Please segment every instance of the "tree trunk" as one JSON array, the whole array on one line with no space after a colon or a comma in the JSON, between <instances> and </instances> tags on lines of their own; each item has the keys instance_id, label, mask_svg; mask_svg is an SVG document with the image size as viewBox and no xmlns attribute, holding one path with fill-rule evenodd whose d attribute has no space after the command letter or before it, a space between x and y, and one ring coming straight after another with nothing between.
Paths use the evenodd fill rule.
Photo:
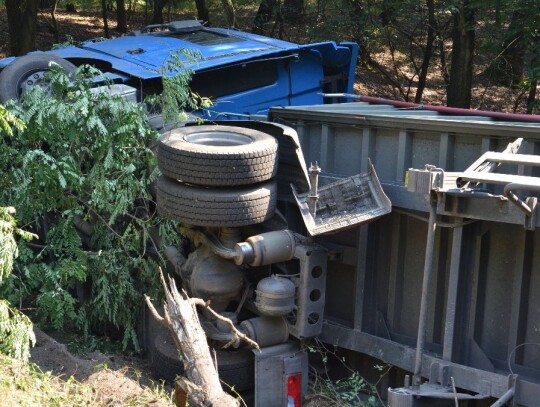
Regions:
<instances>
[{"instance_id":1,"label":"tree trunk","mask_svg":"<svg viewBox=\"0 0 540 407\"><path fill-rule=\"evenodd\" d=\"M519 8L512 13L500 54L489 66L487 72L492 79L499 84L505 86L517 85L523 80L525 64L524 57L526 50L525 32L528 28L523 26L527 20L526 10Z\"/></svg>"},{"instance_id":2,"label":"tree trunk","mask_svg":"<svg viewBox=\"0 0 540 407\"><path fill-rule=\"evenodd\" d=\"M54 0L51 7L51 18L53 23L53 27L55 38L56 43L60 43L60 38L59 34L58 25L56 17L56 12L57 8L58 0Z\"/></svg>"},{"instance_id":3,"label":"tree trunk","mask_svg":"<svg viewBox=\"0 0 540 407\"><path fill-rule=\"evenodd\" d=\"M532 114L534 109L536 108L536 94L538 82L535 78L531 82L529 91L527 99L527 114Z\"/></svg>"},{"instance_id":4,"label":"tree trunk","mask_svg":"<svg viewBox=\"0 0 540 407\"><path fill-rule=\"evenodd\" d=\"M428 11L428 23L426 45L424 52L423 59L420 71L417 90L414 98L415 103L420 103L422 99L424 89L425 89L427 75L431 58L433 54L433 47L435 35L435 26L436 24L434 6L434 0L426 0L427 7Z\"/></svg>"},{"instance_id":5,"label":"tree trunk","mask_svg":"<svg viewBox=\"0 0 540 407\"><path fill-rule=\"evenodd\" d=\"M23 2L19 0L6 0L5 5L7 13L11 53L16 56L25 54L36 49L36 35L37 15L39 0L27 0Z\"/></svg>"},{"instance_id":6,"label":"tree trunk","mask_svg":"<svg viewBox=\"0 0 540 407\"><path fill-rule=\"evenodd\" d=\"M348 14L343 16L349 21L358 22L354 25L353 32L353 41L359 44L359 60L362 65L366 67L377 65L371 57L368 49L366 45L367 41L365 40L363 24L366 24L367 17L366 16L367 13L362 0L345 0L346 10L343 12Z\"/></svg>"},{"instance_id":7,"label":"tree trunk","mask_svg":"<svg viewBox=\"0 0 540 407\"><path fill-rule=\"evenodd\" d=\"M169 329L182 358L187 379L179 378L176 383L182 388L184 393L188 394L194 405L203 406L238 407L239 404L236 399L223 391L215 364L209 349L206 336L200 324L195 304L205 306L204 300L196 299L190 299L185 294L180 294L173 279L169 278L169 288L166 283L161 272L161 279L165 292L166 300L164 306L164 317L160 317L147 296L145 297L148 305L155 318L163 325Z\"/></svg>"},{"instance_id":8,"label":"tree trunk","mask_svg":"<svg viewBox=\"0 0 540 407\"><path fill-rule=\"evenodd\" d=\"M226 14L228 26L232 28L236 27L236 22L235 17L236 15L234 5L232 1L233 0L222 0L222 4Z\"/></svg>"},{"instance_id":9,"label":"tree trunk","mask_svg":"<svg viewBox=\"0 0 540 407\"><path fill-rule=\"evenodd\" d=\"M197 16L198 20L205 22L208 24L210 24L209 16L209 12L207 7L206 4L206 0L195 0L195 2L197 10Z\"/></svg>"},{"instance_id":10,"label":"tree trunk","mask_svg":"<svg viewBox=\"0 0 540 407\"><path fill-rule=\"evenodd\" d=\"M475 41L475 19L474 10L471 5L469 0L463 0L454 13L453 18L453 40L450 75L450 82L447 89L447 105L453 107L470 108L472 83L474 49Z\"/></svg>"},{"instance_id":11,"label":"tree trunk","mask_svg":"<svg viewBox=\"0 0 540 407\"><path fill-rule=\"evenodd\" d=\"M163 10L167 2L167 0L154 0L153 5L153 11L152 24L163 24L164 22L163 14Z\"/></svg>"},{"instance_id":12,"label":"tree trunk","mask_svg":"<svg viewBox=\"0 0 540 407\"><path fill-rule=\"evenodd\" d=\"M106 0L102 0L101 2L102 8L102 14L104 30L104 34L105 38L109 38L109 29L108 25L107 8Z\"/></svg>"},{"instance_id":13,"label":"tree trunk","mask_svg":"<svg viewBox=\"0 0 540 407\"><path fill-rule=\"evenodd\" d=\"M117 31L121 32L122 33L126 33L127 31L127 17L125 4L125 0L116 0L117 14Z\"/></svg>"},{"instance_id":14,"label":"tree trunk","mask_svg":"<svg viewBox=\"0 0 540 407\"><path fill-rule=\"evenodd\" d=\"M303 20L304 14L304 0L284 0L284 8L283 12L284 20L290 23L293 22L298 22Z\"/></svg>"},{"instance_id":15,"label":"tree trunk","mask_svg":"<svg viewBox=\"0 0 540 407\"><path fill-rule=\"evenodd\" d=\"M145 27L148 23L148 0L145 0L144 18L144 21Z\"/></svg>"},{"instance_id":16,"label":"tree trunk","mask_svg":"<svg viewBox=\"0 0 540 407\"><path fill-rule=\"evenodd\" d=\"M254 19L252 30L253 33L263 34L265 30L266 25L271 21L274 14L278 5L277 0L262 0L259 6L258 11Z\"/></svg>"}]
</instances>

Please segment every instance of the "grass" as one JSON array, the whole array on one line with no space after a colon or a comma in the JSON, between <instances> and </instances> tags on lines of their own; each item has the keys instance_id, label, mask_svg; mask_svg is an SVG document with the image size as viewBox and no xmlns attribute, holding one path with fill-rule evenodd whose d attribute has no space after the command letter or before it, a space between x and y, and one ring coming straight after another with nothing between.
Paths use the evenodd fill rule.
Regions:
<instances>
[{"instance_id":1,"label":"grass","mask_svg":"<svg viewBox=\"0 0 540 407\"><path fill-rule=\"evenodd\" d=\"M26 365L0 354L0 399L4 405L33 406L61 406L96 405L97 401L94 393L90 387L77 382L71 378L65 382L49 373L44 373L35 365Z\"/></svg>"},{"instance_id":2,"label":"grass","mask_svg":"<svg viewBox=\"0 0 540 407\"><path fill-rule=\"evenodd\" d=\"M140 406L150 404L164 406L172 405L170 397L162 385L155 386L146 388L144 392L126 398L122 400L100 400L98 389L85 383L78 382L72 377L65 381L53 375L49 372L43 372L34 364L26 365L0 354L0 404L4 405L23 406L104 406L112 405L133 406Z\"/></svg>"}]
</instances>

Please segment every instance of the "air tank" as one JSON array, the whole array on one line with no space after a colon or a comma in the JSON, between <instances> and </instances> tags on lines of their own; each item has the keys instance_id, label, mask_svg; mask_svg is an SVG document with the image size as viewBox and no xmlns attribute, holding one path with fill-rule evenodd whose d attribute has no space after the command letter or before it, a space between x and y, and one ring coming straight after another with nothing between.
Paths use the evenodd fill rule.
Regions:
<instances>
[{"instance_id":1,"label":"air tank","mask_svg":"<svg viewBox=\"0 0 540 407\"><path fill-rule=\"evenodd\" d=\"M293 311L295 306L295 286L293 282L286 278L285 278L274 275L263 279L257 284L256 293L256 297L255 304L257 308L262 315L273 316L283 316Z\"/></svg>"}]
</instances>

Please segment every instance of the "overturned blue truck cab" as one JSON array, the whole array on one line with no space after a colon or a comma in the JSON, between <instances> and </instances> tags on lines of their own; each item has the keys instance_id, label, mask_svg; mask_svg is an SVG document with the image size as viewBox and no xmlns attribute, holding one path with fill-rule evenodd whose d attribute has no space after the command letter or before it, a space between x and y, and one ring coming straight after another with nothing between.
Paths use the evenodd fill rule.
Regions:
<instances>
[{"instance_id":1,"label":"overturned blue truck cab","mask_svg":"<svg viewBox=\"0 0 540 407\"><path fill-rule=\"evenodd\" d=\"M266 114L270 106L286 106L324 103L322 92L351 92L354 81L354 72L359 45L352 43L336 43L331 41L305 45L301 45L230 29L205 27L197 21L178 21L167 24L149 26L122 37L111 39L95 39L49 51L32 53L22 57L13 57L0 60L0 102L18 98L24 90L40 82L50 67L50 61L59 64L68 72L83 64L93 65L105 73L109 80L122 85L123 92L132 93L132 97L142 102L145 96L159 93L162 89L162 78L171 56L176 53L185 60L185 66L178 69L192 69L191 89L201 96L210 97L214 102L209 117L235 118L256 114ZM182 55L182 49L197 55L194 61Z\"/></svg>"}]
</instances>

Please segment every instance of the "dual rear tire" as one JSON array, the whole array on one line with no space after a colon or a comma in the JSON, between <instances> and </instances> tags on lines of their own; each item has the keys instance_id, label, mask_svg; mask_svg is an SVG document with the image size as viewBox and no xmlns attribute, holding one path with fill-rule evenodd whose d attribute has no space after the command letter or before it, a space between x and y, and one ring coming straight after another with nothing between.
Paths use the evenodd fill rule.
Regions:
<instances>
[{"instance_id":1,"label":"dual rear tire","mask_svg":"<svg viewBox=\"0 0 540 407\"><path fill-rule=\"evenodd\" d=\"M266 221L274 215L277 199L277 185L272 179L277 171L277 141L271 136L259 131L232 126L210 125L176 128L162 136L158 143L158 165L163 175L157 181L157 207L161 215L190 225L209 227L235 227L251 225Z\"/></svg>"}]
</instances>

